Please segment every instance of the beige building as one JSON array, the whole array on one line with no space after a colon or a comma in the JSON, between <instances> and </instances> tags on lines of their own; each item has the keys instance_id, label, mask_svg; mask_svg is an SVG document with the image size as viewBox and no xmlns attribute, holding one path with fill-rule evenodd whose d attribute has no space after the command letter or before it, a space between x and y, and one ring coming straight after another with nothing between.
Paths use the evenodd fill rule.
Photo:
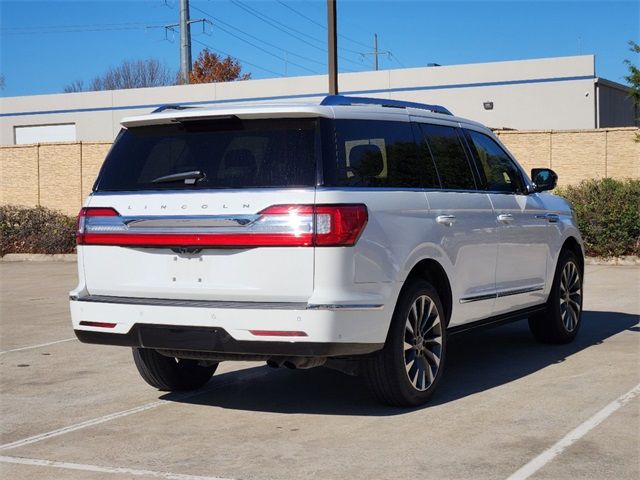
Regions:
<instances>
[{"instance_id":1,"label":"beige building","mask_svg":"<svg viewBox=\"0 0 640 480\"><path fill-rule=\"evenodd\" d=\"M338 80L342 94L388 98L444 105L456 115L476 120L494 128L563 130L635 126L638 114L624 86L596 76L594 55L577 56L463 65L439 66L341 74ZM26 144L59 141L111 141L118 132L120 120L124 117L148 112L164 104L213 105L234 102L283 102L320 100L327 92L327 76L308 76L303 77L95 92L0 98L0 145Z\"/></svg>"}]
</instances>

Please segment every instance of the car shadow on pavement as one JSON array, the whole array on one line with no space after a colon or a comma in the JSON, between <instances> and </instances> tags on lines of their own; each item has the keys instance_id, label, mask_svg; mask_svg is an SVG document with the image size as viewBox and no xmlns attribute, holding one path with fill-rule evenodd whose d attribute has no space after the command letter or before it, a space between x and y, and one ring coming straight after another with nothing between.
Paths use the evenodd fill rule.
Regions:
<instances>
[{"instance_id":1,"label":"car shadow on pavement","mask_svg":"<svg viewBox=\"0 0 640 480\"><path fill-rule=\"evenodd\" d=\"M256 375L245 381L227 381L247 370L215 376L200 394L183 398L168 394L161 398L172 401L238 410L283 413L371 416L387 416L401 414L446 403L503 385L536 372L550 365L562 362L572 355L601 343L608 338L623 331L637 332L638 316L624 313L585 311L580 332L573 343L565 345L544 345L535 342L530 335L526 320L499 327L460 334L450 338L445 373L431 401L422 407L410 409L389 407L379 404L371 395L360 378L348 376L326 368L303 370L269 369L265 367L253 367L257 373L264 368L264 375Z\"/></svg>"}]
</instances>

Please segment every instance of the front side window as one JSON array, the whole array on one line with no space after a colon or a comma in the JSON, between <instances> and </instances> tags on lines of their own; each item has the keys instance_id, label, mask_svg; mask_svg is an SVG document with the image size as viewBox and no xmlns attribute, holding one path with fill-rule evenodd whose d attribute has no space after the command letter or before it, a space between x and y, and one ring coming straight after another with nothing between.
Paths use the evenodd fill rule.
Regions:
<instances>
[{"instance_id":1,"label":"front side window","mask_svg":"<svg viewBox=\"0 0 640 480\"><path fill-rule=\"evenodd\" d=\"M424 141L426 142L433 157L443 189L475 190L476 186L472 170L459 135L455 127L431 124L419 124L424 136Z\"/></svg>"},{"instance_id":2,"label":"front side window","mask_svg":"<svg viewBox=\"0 0 640 480\"><path fill-rule=\"evenodd\" d=\"M436 173L432 162L420 152L414 138L411 124L407 122L363 120L343 120L339 119L334 122L335 127L336 149L335 155L326 155L324 166L324 186L354 187L405 188L431 188L438 186Z\"/></svg>"},{"instance_id":3,"label":"front side window","mask_svg":"<svg viewBox=\"0 0 640 480\"><path fill-rule=\"evenodd\" d=\"M478 159L483 173L486 179L487 190L496 192L519 193L524 193L524 185L520 171L511 159L501 147L492 139L486 135L469 129L467 132L471 140L471 147Z\"/></svg>"},{"instance_id":4,"label":"front side window","mask_svg":"<svg viewBox=\"0 0 640 480\"><path fill-rule=\"evenodd\" d=\"M96 184L97 191L122 191L168 189L206 189L229 188L290 187L314 186L316 181L316 145L318 137L319 121L315 119L290 119L244 120L235 117L209 120L191 120L165 125L134 127L123 130L116 140L106 159Z\"/></svg>"}]
</instances>

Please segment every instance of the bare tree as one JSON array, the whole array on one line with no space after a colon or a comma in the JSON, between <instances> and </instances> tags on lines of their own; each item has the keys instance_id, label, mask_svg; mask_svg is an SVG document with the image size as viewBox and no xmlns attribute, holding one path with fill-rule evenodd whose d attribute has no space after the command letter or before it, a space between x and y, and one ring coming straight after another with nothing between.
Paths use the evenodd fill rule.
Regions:
<instances>
[{"instance_id":1,"label":"bare tree","mask_svg":"<svg viewBox=\"0 0 640 480\"><path fill-rule=\"evenodd\" d=\"M164 86L175 84L175 73L163 64L158 59L148 59L144 60L125 60L119 65L108 69L105 73L94 78L85 89L83 80L77 80L68 85L64 89L65 93L81 91L90 91L124 89Z\"/></svg>"},{"instance_id":2,"label":"bare tree","mask_svg":"<svg viewBox=\"0 0 640 480\"><path fill-rule=\"evenodd\" d=\"M64 93L70 93L81 92L85 90L84 85L84 81L82 80L76 80L71 83L65 86L63 90Z\"/></svg>"}]
</instances>

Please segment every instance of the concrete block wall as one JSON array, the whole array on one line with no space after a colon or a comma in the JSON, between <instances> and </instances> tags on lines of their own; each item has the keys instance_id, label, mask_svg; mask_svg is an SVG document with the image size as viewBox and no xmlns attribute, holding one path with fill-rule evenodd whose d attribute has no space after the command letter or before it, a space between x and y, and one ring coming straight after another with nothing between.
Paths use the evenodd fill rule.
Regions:
<instances>
[{"instance_id":1,"label":"concrete block wall","mask_svg":"<svg viewBox=\"0 0 640 480\"><path fill-rule=\"evenodd\" d=\"M112 142L74 142L72 143L42 144L22 146L0 146L0 204L14 204L30 206L40 205L58 210L70 215L76 215L83 201L89 193ZM616 128L612 129L556 131L521 131L501 130L495 132L508 149L512 152L527 171L535 167L550 167L559 174L559 185L572 185L586 179L607 177L640 179L640 142L635 141L640 129L636 128Z\"/></svg>"},{"instance_id":2,"label":"concrete block wall","mask_svg":"<svg viewBox=\"0 0 640 480\"><path fill-rule=\"evenodd\" d=\"M57 210L72 216L76 215L84 199L89 193L108 150L112 142L73 142L0 147L0 204L12 204L30 206L40 205Z\"/></svg>"},{"instance_id":3,"label":"concrete block wall","mask_svg":"<svg viewBox=\"0 0 640 480\"><path fill-rule=\"evenodd\" d=\"M559 185L575 185L586 179L610 177L620 179L627 178L640 179L640 142L636 141L640 129L631 128L555 131L551 130L537 131L517 131L501 130L494 132L528 172L533 168L538 167L552 168L559 176Z\"/></svg>"}]
</instances>

